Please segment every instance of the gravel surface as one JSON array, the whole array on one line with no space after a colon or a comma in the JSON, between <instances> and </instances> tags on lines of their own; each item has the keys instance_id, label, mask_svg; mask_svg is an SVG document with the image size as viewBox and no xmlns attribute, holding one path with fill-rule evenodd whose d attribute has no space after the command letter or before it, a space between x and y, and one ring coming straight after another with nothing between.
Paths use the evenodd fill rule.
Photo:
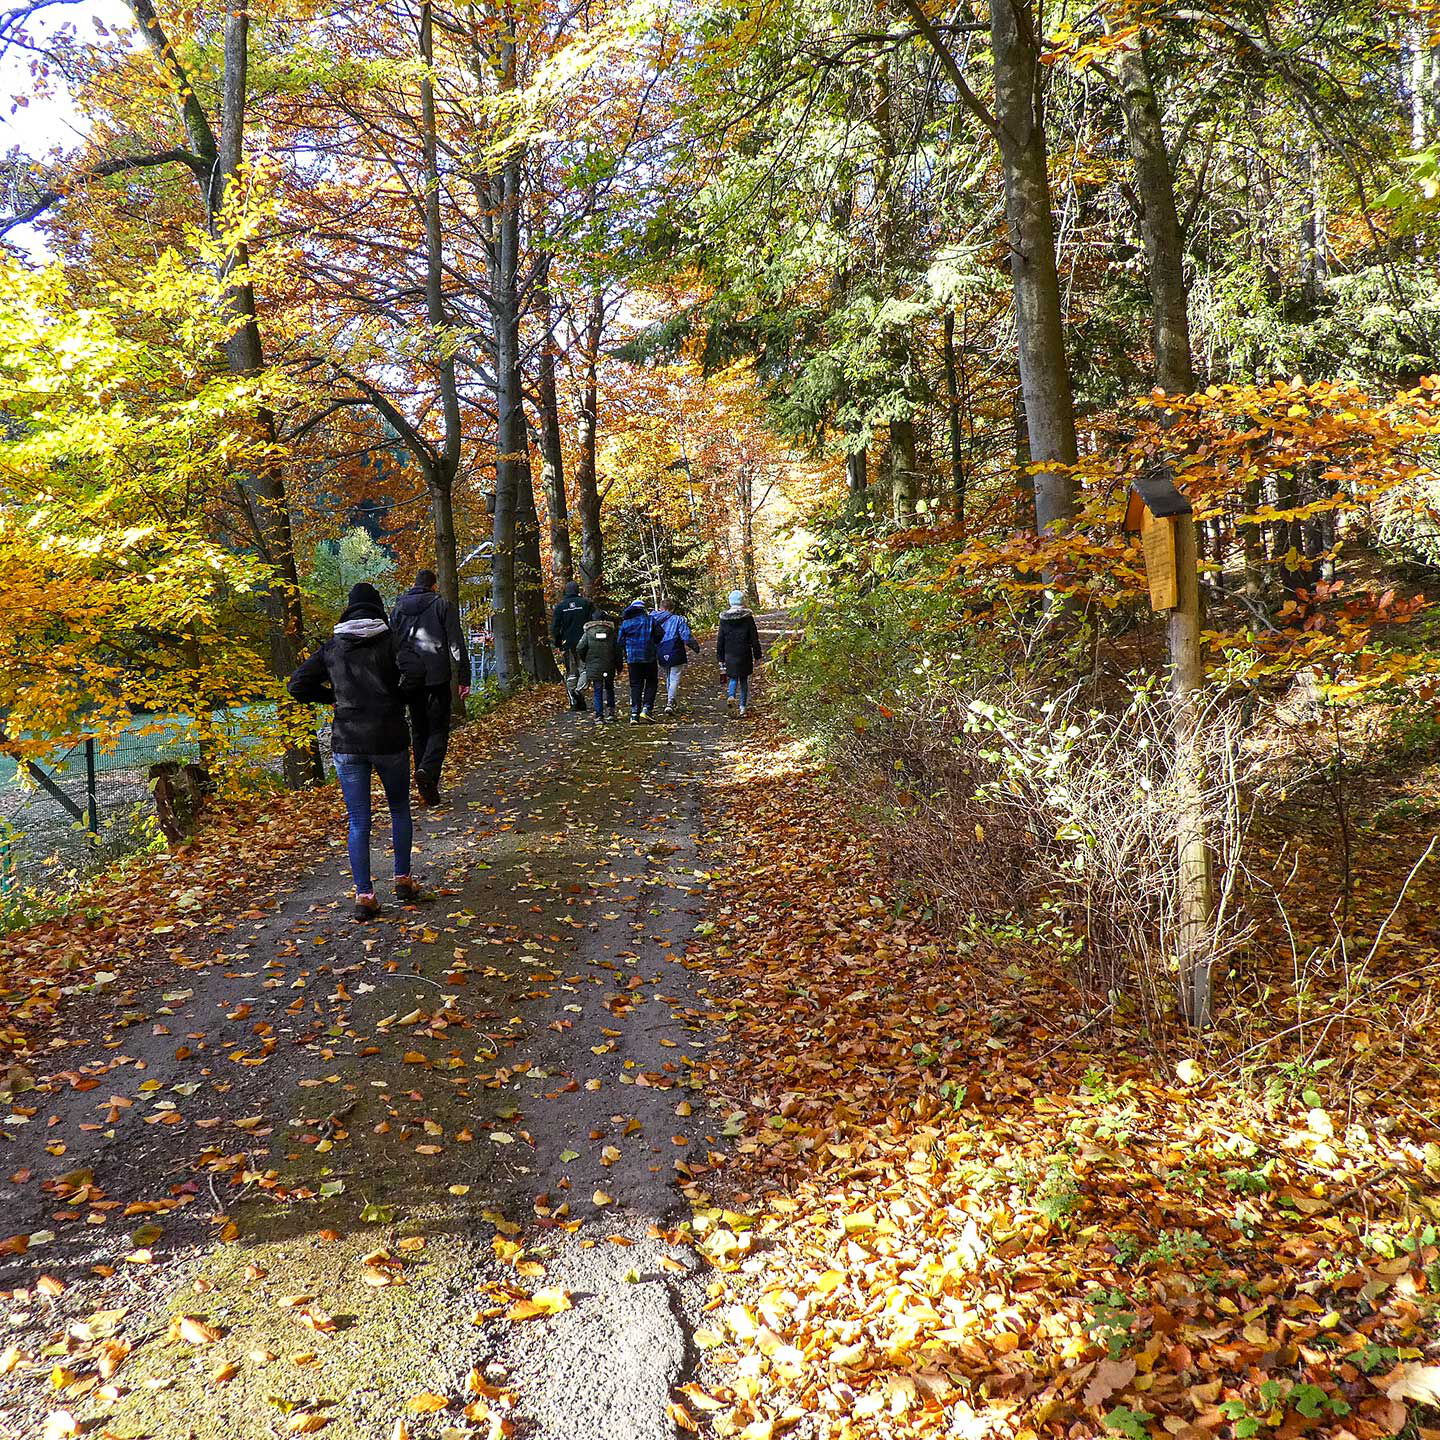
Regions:
<instances>
[{"instance_id":1,"label":"gravel surface","mask_svg":"<svg viewBox=\"0 0 1440 1440\"><path fill-rule=\"evenodd\" d=\"M688 1216L674 1167L719 1146L724 1117L712 1110L691 1066L713 1044L712 1020L682 956L702 903L698 802L740 732L710 688L689 713L652 727L596 726L589 718L554 714L486 775L457 776L451 803L419 820L421 872L443 888L435 901L362 926L351 920L338 844L278 904L235 916L156 983L113 993L87 1002L85 1040L59 1052L36 1089L14 1096L0 1142L0 1236L30 1235L28 1252L0 1261L18 1364L0 1379L0 1435L30 1440L58 1407L101 1434L164 1439L274 1437L308 1414L324 1418L327 1437L388 1437L402 1416L413 1438L489 1431L474 1402L489 1388L513 1391L515 1434L535 1440L637 1440L675 1434L665 1406L693 1363L689 1336L704 1290L674 1227ZM506 1317L519 1298L560 1291L569 1307L533 1320ZM128 1348L105 1387L105 1344ZM182 1314L212 1328L197 1337L177 1331ZM697 665L692 695L712 673Z\"/></svg>"}]
</instances>

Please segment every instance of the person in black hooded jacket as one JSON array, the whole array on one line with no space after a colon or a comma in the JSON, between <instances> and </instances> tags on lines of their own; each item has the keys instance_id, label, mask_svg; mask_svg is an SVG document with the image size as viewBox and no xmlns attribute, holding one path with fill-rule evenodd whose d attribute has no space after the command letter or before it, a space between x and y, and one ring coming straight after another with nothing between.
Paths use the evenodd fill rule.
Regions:
<instances>
[{"instance_id":1,"label":"person in black hooded jacket","mask_svg":"<svg viewBox=\"0 0 1440 1440\"><path fill-rule=\"evenodd\" d=\"M380 778L390 814L396 894L403 903L425 898L411 873L413 830L409 793L409 734L406 721L407 696L425 684L424 662L410 648L398 646L385 616L382 598L372 585L354 585L334 631L301 665L287 682L290 695L300 702L333 704L332 754L348 814L348 853L355 889L355 912L358 919L368 919L379 912L370 866L372 772Z\"/></svg>"},{"instance_id":2,"label":"person in black hooded jacket","mask_svg":"<svg viewBox=\"0 0 1440 1440\"><path fill-rule=\"evenodd\" d=\"M448 746L452 705L451 686L457 684L461 698L468 696L470 688L470 659L458 612L438 591L435 571L423 568L416 573L414 585L397 600L390 617L391 627L402 648L415 650L424 667L424 685L408 698L414 761L416 790L423 805L438 803L440 775Z\"/></svg>"}]
</instances>

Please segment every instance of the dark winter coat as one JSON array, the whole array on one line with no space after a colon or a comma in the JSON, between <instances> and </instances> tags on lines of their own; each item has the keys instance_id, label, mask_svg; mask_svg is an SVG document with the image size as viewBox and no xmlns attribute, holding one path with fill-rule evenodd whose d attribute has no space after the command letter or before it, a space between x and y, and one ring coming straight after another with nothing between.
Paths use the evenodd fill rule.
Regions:
<instances>
[{"instance_id":1,"label":"dark winter coat","mask_svg":"<svg viewBox=\"0 0 1440 1440\"><path fill-rule=\"evenodd\" d=\"M748 677L753 673L754 662L763 658L757 627L753 614L742 606L725 611L720 619L716 637L716 659L730 679Z\"/></svg>"},{"instance_id":2,"label":"dark winter coat","mask_svg":"<svg viewBox=\"0 0 1440 1440\"><path fill-rule=\"evenodd\" d=\"M471 680L470 660L457 609L436 591L413 587L398 599L391 613L390 624L401 647L412 647L424 663L426 686L448 685L453 681L467 687Z\"/></svg>"},{"instance_id":3,"label":"dark winter coat","mask_svg":"<svg viewBox=\"0 0 1440 1440\"><path fill-rule=\"evenodd\" d=\"M343 614L332 635L300 665L287 684L290 695L300 702L334 704L332 751L337 754L386 755L409 752L410 738L406 715L406 697L425 686L425 665L416 654L398 645L379 608L372 615L356 614L353 606Z\"/></svg>"},{"instance_id":4,"label":"dark winter coat","mask_svg":"<svg viewBox=\"0 0 1440 1440\"><path fill-rule=\"evenodd\" d=\"M580 595L567 595L560 600L554 608L551 628L552 640L555 646L568 650L577 648L583 629L594 613L594 606L590 600Z\"/></svg>"},{"instance_id":5,"label":"dark winter coat","mask_svg":"<svg viewBox=\"0 0 1440 1440\"><path fill-rule=\"evenodd\" d=\"M623 667L620 649L617 623L613 617L602 613L595 616L585 624L576 648L587 679L592 684L597 680L615 677Z\"/></svg>"},{"instance_id":6,"label":"dark winter coat","mask_svg":"<svg viewBox=\"0 0 1440 1440\"><path fill-rule=\"evenodd\" d=\"M698 654L701 647L694 637L685 616L662 609L654 612L651 618L658 627L657 658L660 665L668 667L681 666L687 662L687 648Z\"/></svg>"},{"instance_id":7,"label":"dark winter coat","mask_svg":"<svg viewBox=\"0 0 1440 1440\"><path fill-rule=\"evenodd\" d=\"M637 601L631 603L622 614L619 631L623 657L627 663L634 664L654 663L657 657L659 628L642 602Z\"/></svg>"}]
</instances>

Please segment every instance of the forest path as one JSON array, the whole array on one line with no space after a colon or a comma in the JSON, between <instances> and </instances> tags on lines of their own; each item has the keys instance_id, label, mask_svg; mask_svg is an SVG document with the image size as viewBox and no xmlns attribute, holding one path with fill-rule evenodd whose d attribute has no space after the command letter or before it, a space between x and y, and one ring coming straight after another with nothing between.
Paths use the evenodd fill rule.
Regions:
<instances>
[{"instance_id":1,"label":"forest path","mask_svg":"<svg viewBox=\"0 0 1440 1440\"><path fill-rule=\"evenodd\" d=\"M689 1363L688 1323L702 1297L691 1250L670 1227L690 1213L676 1189L677 1163L703 1165L725 1122L709 1112L695 1062L708 1050L707 1014L682 954L699 912L700 796L737 734L703 662L687 674L687 708L675 721L637 728L557 713L524 734L491 772L452 776L453 804L420 817L418 872L445 889L437 901L360 925L351 920L339 844L272 914L241 915L220 949L198 947L165 984L93 1002L86 1042L60 1053L65 1069L18 1098L0 1155L0 1235L29 1235L28 1253L3 1261L15 1355L0 1383L0 1435L34 1437L59 1409L100 1433L170 1440L305 1433L388 1438L400 1418L416 1440L513 1416L515 1434L539 1440L636 1440L674 1434L666 1406Z\"/></svg>"}]
</instances>

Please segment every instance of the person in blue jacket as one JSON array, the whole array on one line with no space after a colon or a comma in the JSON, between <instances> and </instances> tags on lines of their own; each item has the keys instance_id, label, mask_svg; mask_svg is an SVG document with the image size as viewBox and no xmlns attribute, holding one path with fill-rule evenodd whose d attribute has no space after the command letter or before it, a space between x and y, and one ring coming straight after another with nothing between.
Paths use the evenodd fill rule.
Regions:
<instances>
[{"instance_id":1,"label":"person in blue jacket","mask_svg":"<svg viewBox=\"0 0 1440 1440\"><path fill-rule=\"evenodd\" d=\"M631 602L622 614L619 630L619 641L624 660L629 670L631 702L630 724L651 724L658 682L657 662L659 627L652 619L648 606L640 599Z\"/></svg>"},{"instance_id":2,"label":"person in blue jacket","mask_svg":"<svg viewBox=\"0 0 1440 1440\"><path fill-rule=\"evenodd\" d=\"M667 599L662 597L660 607L651 614L652 621L658 626L657 657L660 678L665 681L666 697L665 715L669 716L675 713L683 670L688 658L686 649L700 655L701 647L695 639L685 616Z\"/></svg>"}]
</instances>

